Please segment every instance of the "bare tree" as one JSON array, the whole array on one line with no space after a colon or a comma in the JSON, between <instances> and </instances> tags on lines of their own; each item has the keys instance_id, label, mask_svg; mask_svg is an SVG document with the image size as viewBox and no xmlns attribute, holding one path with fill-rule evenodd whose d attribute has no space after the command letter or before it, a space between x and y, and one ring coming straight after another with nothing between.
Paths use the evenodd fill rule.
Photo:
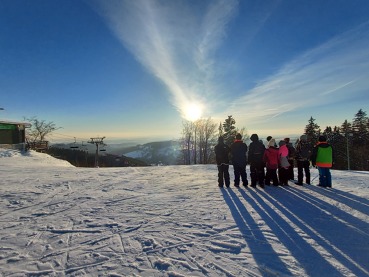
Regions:
<instances>
[{"instance_id":1,"label":"bare tree","mask_svg":"<svg viewBox=\"0 0 369 277\"><path fill-rule=\"evenodd\" d=\"M26 121L30 122L32 126L27 130L26 137L29 142L34 143L45 141L47 135L60 128L56 126L53 122L47 122L44 120L40 120L36 117L31 117L33 118L25 118L25 122Z\"/></svg>"},{"instance_id":2,"label":"bare tree","mask_svg":"<svg viewBox=\"0 0 369 277\"><path fill-rule=\"evenodd\" d=\"M196 164L198 163L203 164L209 163L211 159L212 153L211 149L216 140L214 139L216 134L217 128L217 124L212 121L210 117L207 119L200 119L194 122L188 121L181 122L183 126L182 133L182 144L183 164Z\"/></svg>"},{"instance_id":3,"label":"bare tree","mask_svg":"<svg viewBox=\"0 0 369 277\"><path fill-rule=\"evenodd\" d=\"M198 129L199 135L198 139L199 149L200 163L202 164L206 164L210 162L210 158L213 153L211 150L211 148L216 142L215 136L216 138L217 124L210 118L207 119L201 119L198 125L199 125L199 131Z\"/></svg>"},{"instance_id":4,"label":"bare tree","mask_svg":"<svg viewBox=\"0 0 369 277\"><path fill-rule=\"evenodd\" d=\"M193 145L193 123L189 121L183 121L182 124L183 129L182 130L182 140L181 138L182 143L182 147L183 163L186 164L191 164L191 152Z\"/></svg>"}]
</instances>

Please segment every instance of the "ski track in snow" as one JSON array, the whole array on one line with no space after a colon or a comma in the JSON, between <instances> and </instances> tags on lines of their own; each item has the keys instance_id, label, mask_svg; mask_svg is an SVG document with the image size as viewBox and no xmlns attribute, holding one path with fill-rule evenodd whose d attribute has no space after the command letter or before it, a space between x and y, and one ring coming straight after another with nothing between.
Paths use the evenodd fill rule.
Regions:
<instances>
[{"instance_id":1,"label":"ski track in snow","mask_svg":"<svg viewBox=\"0 0 369 277\"><path fill-rule=\"evenodd\" d=\"M4 276L246 276L369 276L369 174L365 172L332 171L334 189L324 189L313 185L281 187L251 188L230 188L218 189L217 184L217 170L215 165L177 166L130 168L75 168L62 161L51 159L46 155L32 152L24 156L10 150L0 150L0 273ZM318 170L312 168L312 179L316 176Z\"/></svg>"}]
</instances>

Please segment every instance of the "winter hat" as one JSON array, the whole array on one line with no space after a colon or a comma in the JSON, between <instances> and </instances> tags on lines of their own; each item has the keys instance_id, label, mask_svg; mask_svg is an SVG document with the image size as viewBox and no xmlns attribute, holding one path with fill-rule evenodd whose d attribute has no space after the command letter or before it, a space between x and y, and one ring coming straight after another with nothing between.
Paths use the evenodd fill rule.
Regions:
<instances>
[{"instance_id":1,"label":"winter hat","mask_svg":"<svg viewBox=\"0 0 369 277\"><path fill-rule=\"evenodd\" d=\"M222 137L221 135L218 139L219 144L220 143L223 143L224 141L223 135Z\"/></svg>"},{"instance_id":2,"label":"winter hat","mask_svg":"<svg viewBox=\"0 0 369 277\"><path fill-rule=\"evenodd\" d=\"M251 141L255 142L259 140L258 135L256 134L252 134L250 138L251 140Z\"/></svg>"},{"instance_id":3,"label":"winter hat","mask_svg":"<svg viewBox=\"0 0 369 277\"><path fill-rule=\"evenodd\" d=\"M242 135L239 133L236 134L236 139L239 140L243 139L242 138Z\"/></svg>"},{"instance_id":4,"label":"winter hat","mask_svg":"<svg viewBox=\"0 0 369 277\"><path fill-rule=\"evenodd\" d=\"M282 141L279 141L279 146L287 145L285 144L287 143L283 140L280 140Z\"/></svg>"},{"instance_id":5,"label":"winter hat","mask_svg":"<svg viewBox=\"0 0 369 277\"><path fill-rule=\"evenodd\" d=\"M303 141L307 141L307 135L304 134L300 136L300 140Z\"/></svg>"},{"instance_id":6,"label":"winter hat","mask_svg":"<svg viewBox=\"0 0 369 277\"><path fill-rule=\"evenodd\" d=\"M327 141L325 136L319 136L318 141L321 142L326 142Z\"/></svg>"},{"instance_id":7,"label":"winter hat","mask_svg":"<svg viewBox=\"0 0 369 277\"><path fill-rule=\"evenodd\" d=\"M290 142L290 138L284 138L284 141L288 144Z\"/></svg>"},{"instance_id":8,"label":"winter hat","mask_svg":"<svg viewBox=\"0 0 369 277\"><path fill-rule=\"evenodd\" d=\"M271 138L268 143L268 147L275 147L275 139Z\"/></svg>"},{"instance_id":9,"label":"winter hat","mask_svg":"<svg viewBox=\"0 0 369 277\"><path fill-rule=\"evenodd\" d=\"M272 136L269 136L265 139L269 142L272 138Z\"/></svg>"}]
</instances>

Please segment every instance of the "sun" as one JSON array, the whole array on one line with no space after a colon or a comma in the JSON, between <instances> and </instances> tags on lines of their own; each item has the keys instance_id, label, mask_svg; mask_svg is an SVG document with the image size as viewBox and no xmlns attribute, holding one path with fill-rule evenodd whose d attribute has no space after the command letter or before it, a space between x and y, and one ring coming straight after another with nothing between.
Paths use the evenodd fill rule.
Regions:
<instances>
[{"instance_id":1,"label":"sun","mask_svg":"<svg viewBox=\"0 0 369 277\"><path fill-rule=\"evenodd\" d=\"M202 111L202 107L200 104L194 103L189 103L185 108L184 113L185 118L190 121L195 121L201 118L203 112Z\"/></svg>"}]
</instances>

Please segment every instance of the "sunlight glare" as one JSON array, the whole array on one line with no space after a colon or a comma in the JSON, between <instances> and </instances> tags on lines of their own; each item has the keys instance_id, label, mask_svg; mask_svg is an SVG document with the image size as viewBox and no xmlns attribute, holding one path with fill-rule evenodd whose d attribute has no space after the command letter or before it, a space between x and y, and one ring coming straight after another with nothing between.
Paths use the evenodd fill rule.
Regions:
<instances>
[{"instance_id":1,"label":"sunlight glare","mask_svg":"<svg viewBox=\"0 0 369 277\"><path fill-rule=\"evenodd\" d=\"M184 115L187 120L191 121L195 121L201 118L202 114L202 109L201 105L200 105L196 103L189 103L185 109L185 115Z\"/></svg>"}]
</instances>

